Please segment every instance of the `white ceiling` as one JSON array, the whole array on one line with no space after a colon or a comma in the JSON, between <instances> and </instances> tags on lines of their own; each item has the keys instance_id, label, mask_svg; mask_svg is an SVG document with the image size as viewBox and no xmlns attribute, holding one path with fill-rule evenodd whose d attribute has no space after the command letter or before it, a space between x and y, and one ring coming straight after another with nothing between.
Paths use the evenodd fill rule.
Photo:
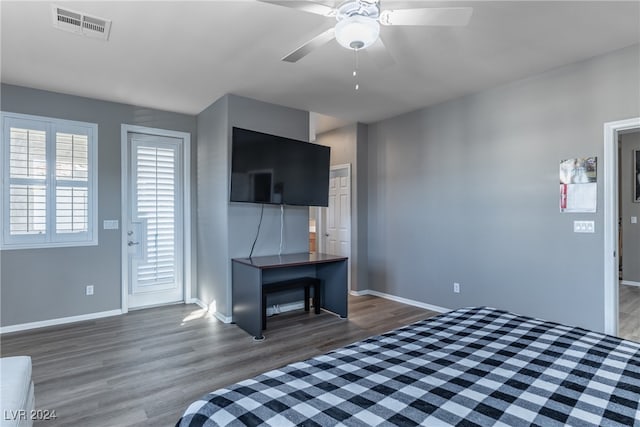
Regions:
<instances>
[{"instance_id":1,"label":"white ceiling","mask_svg":"<svg viewBox=\"0 0 640 427\"><path fill-rule=\"evenodd\" d=\"M283 56L331 25L331 19L283 7L252 1L169 1L53 2L60 6L112 20L110 40L106 42L79 36L52 28L51 2L1 1L1 80L7 83L196 115L224 94L230 93L337 117L344 122L371 122L478 91L640 42L640 1L586 1L552 2L534 1L453 1L447 2L382 0L383 8L435 6L473 6L474 13L468 26L461 28L433 27L383 27L381 33L385 43L396 60L396 65L379 70L365 54L360 57L360 91L353 91L353 53L333 41L294 64L280 61Z\"/></svg>"}]
</instances>

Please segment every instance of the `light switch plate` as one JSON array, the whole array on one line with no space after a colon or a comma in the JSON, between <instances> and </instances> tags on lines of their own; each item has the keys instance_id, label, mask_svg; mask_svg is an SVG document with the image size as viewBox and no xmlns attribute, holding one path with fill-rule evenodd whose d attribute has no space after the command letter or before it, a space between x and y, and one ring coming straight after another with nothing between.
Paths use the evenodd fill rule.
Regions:
<instances>
[{"instance_id":1,"label":"light switch plate","mask_svg":"<svg viewBox=\"0 0 640 427\"><path fill-rule=\"evenodd\" d=\"M119 227L119 221L117 220L104 220L103 223L103 228L106 230L117 230Z\"/></svg>"},{"instance_id":2,"label":"light switch plate","mask_svg":"<svg viewBox=\"0 0 640 427\"><path fill-rule=\"evenodd\" d=\"M632 216L631 218L631 222L632 224L636 224L637 222L637 218L636 216Z\"/></svg>"},{"instance_id":3,"label":"light switch plate","mask_svg":"<svg viewBox=\"0 0 640 427\"><path fill-rule=\"evenodd\" d=\"M595 225L594 221L574 221L574 232L577 233L594 233L595 231Z\"/></svg>"}]
</instances>

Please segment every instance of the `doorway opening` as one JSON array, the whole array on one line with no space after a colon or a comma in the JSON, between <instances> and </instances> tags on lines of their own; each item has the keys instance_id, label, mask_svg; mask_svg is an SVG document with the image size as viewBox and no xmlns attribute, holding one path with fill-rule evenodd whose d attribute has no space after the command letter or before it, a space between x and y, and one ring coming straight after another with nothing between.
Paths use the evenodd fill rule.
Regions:
<instances>
[{"instance_id":1,"label":"doorway opening","mask_svg":"<svg viewBox=\"0 0 640 427\"><path fill-rule=\"evenodd\" d=\"M330 166L329 199L328 207L311 209L310 214L309 234L310 252L318 252L349 257L348 280L350 290L351 288L351 219L351 164Z\"/></svg>"},{"instance_id":2,"label":"doorway opening","mask_svg":"<svg viewBox=\"0 0 640 427\"><path fill-rule=\"evenodd\" d=\"M619 145L619 165L618 181L619 195L618 199L619 215L618 251L619 255L619 322L618 333L620 337L640 342L640 225L637 220L640 215L640 128L627 132L620 132L618 141Z\"/></svg>"},{"instance_id":3,"label":"doorway opening","mask_svg":"<svg viewBox=\"0 0 640 427\"><path fill-rule=\"evenodd\" d=\"M605 123L604 130L604 253L604 332L613 335L619 335L619 298L620 276L620 211L619 198L625 195L620 195L619 174L619 162L620 136L629 133L640 130L640 117Z\"/></svg>"}]
</instances>

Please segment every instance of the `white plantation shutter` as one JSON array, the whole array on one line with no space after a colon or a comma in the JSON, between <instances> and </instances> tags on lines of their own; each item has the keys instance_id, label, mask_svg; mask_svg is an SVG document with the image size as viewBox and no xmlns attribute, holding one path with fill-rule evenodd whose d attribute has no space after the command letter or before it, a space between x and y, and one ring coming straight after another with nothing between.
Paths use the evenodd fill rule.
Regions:
<instances>
[{"instance_id":1,"label":"white plantation shutter","mask_svg":"<svg viewBox=\"0 0 640 427\"><path fill-rule=\"evenodd\" d=\"M142 237L146 251L144 259L137 261L133 279L135 292L144 292L146 288L155 290L172 288L178 285L178 267L176 261L176 255L178 251L178 237L176 233L177 207L177 182L179 167L177 146L170 143L151 145L136 141L133 145L134 149L134 195L133 199L134 219L147 225Z\"/></svg>"},{"instance_id":2,"label":"white plantation shutter","mask_svg":"<svg viewBox=\"0 0 640 427\"><path fill-rule=\"evenodd\" d=\"M28 126L30 123L16 123L15 126L9 127L9 169L9 231L11 235L39 235L43 237L47 230L46 188L47 168L47 133L41 126Z\"/></svg>"},{"instance_id":3,"label":"white plantation shutter","mask_svg":"<svg viewBox=\"0 0 640 427\"><path fill-rule=\"evenodd\" d=\"M97 233L93 229L97 224L96 211L96 162L97 126L93 124L10 113L2 113L2 205L0 210L3 224L2 248L30 248L97 244Z\"/></svg>"},{"instance_id":4,"label":"white plantation shutter","mask_svg":"<svg viewBox=\"0 0 640 427\"><path fill-rule=\"evenodd\" d=\"M23 235L39 235L44 236L46 232L46 186L37 184L28 184L24 185L12 183L10 184L9 209L9 219L10 223L9 230L10 234L14 236Z\"/></svg>"},{"instance_id":5,"label":"white plantation shutter","mask_svg":"<svg viewBox=\"0 0 640 427\"><path fill-rule=\"evenodd\" d=\"M86 233L89 229L89 181L88 166L89 162L88 153L89 140L87 135L61 132L56 132L56 233L62 234L69 233Z\"/></svg>"}]
</instances>

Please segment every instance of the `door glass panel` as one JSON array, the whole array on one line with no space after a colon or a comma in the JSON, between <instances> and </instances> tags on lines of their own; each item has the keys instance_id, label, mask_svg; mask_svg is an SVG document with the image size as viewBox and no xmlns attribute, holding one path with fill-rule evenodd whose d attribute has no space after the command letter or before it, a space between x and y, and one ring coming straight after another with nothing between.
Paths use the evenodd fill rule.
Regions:
<instances>
[{"instance_id":1,"label":"door glass panel","mask_svg":"<svg viewBox=\"0 0 640 427\"><path fill-rule=\"evenodd\" d=\"M135 147L134 206L134 221L140 222L144 225L138 238L143 240L142 245L145 249L143 259L138 259L134 264L136 268L133 274L134 292L154 291L171 288L178 286L178 266L176 262L177 249L176 220L177 161L176 148L136 143Z\"/></svg>"}]
</instances>

